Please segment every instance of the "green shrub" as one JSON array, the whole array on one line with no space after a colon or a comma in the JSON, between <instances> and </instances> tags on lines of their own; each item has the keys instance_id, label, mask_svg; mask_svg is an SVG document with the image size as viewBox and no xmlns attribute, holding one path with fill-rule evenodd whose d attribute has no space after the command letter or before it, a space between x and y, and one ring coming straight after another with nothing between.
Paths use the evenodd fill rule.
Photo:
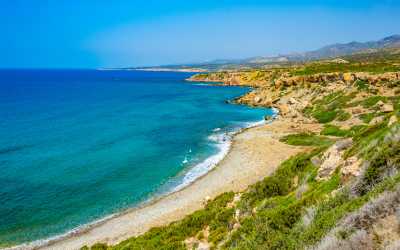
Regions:
<instances>
[{"instance_id":1,"label":"green shrub","mask_svg":"<svg viewBox=\"0 0 400 250\"><path fill-rule=\"evenodd\" d=\"M285 136L280 139L280 141L290 145L307 146L326 146L331 144L332 142L329 138L318 136L313 133L300 133L298 134L293 134Z\"/></svg>"},{"instance_id":2,"label":"green shrub","mask_svg":"<svg viewBox=\"0 0 400 250\"><path fill-rule=\"evenodd\" d=\"M374 112L370 113L365 113L360 115L359 117L364 123L368 123L376 116Z\"/></svg>"},{"instance_id":3,"label":"green shrub","mask_svg":"<svg viewBox=\"0 0 400 250\"><path fill-rule=\"evenodd\" d=\"M328 125L324 125L324 127L322 131L321 130L321 135L327 135L331 136L346 137L351 136L352 132L348 130L343 130L338 127L338 126L327 124Z\"/></svg>"},{"instance_id":4,"label":"green shrub","mask_svg":"<svg viewBox=\"0 0 400 250\"><path fill-rule=\"evenodd\" d=\"M336 117L338 113L337 111L329 111L322 110L315 112L313 115L314 118L318 120L319 123L327 123L332 121L335 120Z\"/></svg>"},{"instance_id":5,"label":"green shrub","mask_svg":"<svg viewBox=\"0 0 400 250\"><path fill-rule=\"evenodd\" d=\"M339 110L338 114L336 118L336 120L341 121L345 121L351 118L351 114L342 110Z\"/></svg>"},{"instance_id":6,"label":"green shrub","mask_svg":"<svg viewBox=\"0 0 400 250\"><path fill-rule=\"evenodd\" d=\"M368 82L362 80L358 80L354 83L358 90L362 91L363 90L368 90L369 86Z\"/></svg>"},{"instance_id":7,"label":"green shrub","mask_svg":"<svg viewBox=\"0 0 400 250\"><path fill-rule=\"evenodd\" d=\"M372 96L370 97L369 97L361 101L362 106L365 108L369 108L373 106L378 102L381 101L386 102L387 100L387 98L382 96Z\"/></svg>"}]
</instances>

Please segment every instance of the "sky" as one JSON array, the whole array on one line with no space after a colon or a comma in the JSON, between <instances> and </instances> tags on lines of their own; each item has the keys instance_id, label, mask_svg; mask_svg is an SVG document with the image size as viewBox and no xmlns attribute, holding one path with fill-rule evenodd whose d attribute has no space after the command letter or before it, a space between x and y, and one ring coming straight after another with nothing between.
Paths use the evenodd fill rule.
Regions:
<instances>
[{"instance_id":1,"label":"sky","mask_svg":"<svg viewBox=\"0 0 400 250\"><path fill-rule=\"evenodd\" d=\"M203 0L199 1L183 0L148 0L144 1L132 0L0 0L0 68L90 68L143 66L203 62L215 59L234 59L258 56L269 56L287 53L308 51L333 43L377 40L393 34L400 34L400 1L396 0L235 0Z\"/></svg>"}]
</instances>

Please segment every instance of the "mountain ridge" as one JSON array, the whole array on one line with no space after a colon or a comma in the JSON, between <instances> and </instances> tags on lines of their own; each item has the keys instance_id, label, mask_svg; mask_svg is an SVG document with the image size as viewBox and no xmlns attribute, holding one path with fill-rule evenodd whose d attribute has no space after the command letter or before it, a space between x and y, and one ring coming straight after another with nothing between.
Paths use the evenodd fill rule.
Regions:
<instances>
[{"instance_id":1,"label":"mountain ridge","mask_svg":"<svg viewBox=\"0 0 400 250\"><path fill-rule=\"evenodd\" d=\"M304 62L317 60L328 59L360 53L367 53L374 52L377 50L389 48L400 48L400 34L394 34L375 41L371 41L363 42L353 41L346 43L336 43L324 46L318 49L304 52L297 52L272 56L258 56L240 59L219 59L203 62L186 64L164 65L148 67L143 67L125 68L125 69L148 70L155 70L160 69L164 70L177 71L185 70L193 68L206 70L219 70L225 68L225 66L240 66L257 65L257 66L274 64L291 63Z\"/></svg>"}]
</instances>

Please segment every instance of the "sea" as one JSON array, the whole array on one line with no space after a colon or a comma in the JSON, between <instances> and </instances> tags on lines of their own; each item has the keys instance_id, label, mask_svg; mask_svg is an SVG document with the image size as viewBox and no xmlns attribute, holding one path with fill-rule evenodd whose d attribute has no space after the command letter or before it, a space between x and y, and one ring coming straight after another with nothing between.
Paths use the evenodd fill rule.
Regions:
<instances>
[{"instance_id":1,"label":"sea","mask_svg":"<svg viewBox=\"0 0 400 250\"><path fill-rule=\"evenodd\" d=\"M265 115L273 115L273 110L233 104L229 101L247 92L249 88L224 86L204 83L192 83L184 80L194 73L170 72L151 72L127 70L21 70L0 70L0 246L10 246L30 242L40 242L72 232L106 217L143 204L148 200L182 189L213 168L229 150L232 135L241 129L262 123Z\"/></svg>"}]
</instances>

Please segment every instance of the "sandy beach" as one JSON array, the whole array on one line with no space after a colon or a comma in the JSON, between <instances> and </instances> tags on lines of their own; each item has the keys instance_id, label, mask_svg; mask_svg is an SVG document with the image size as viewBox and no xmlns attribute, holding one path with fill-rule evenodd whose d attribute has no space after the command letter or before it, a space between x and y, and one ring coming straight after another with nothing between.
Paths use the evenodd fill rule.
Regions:
<instances>
[{"instance_id":1,"label":"sandy beach","mask_svg":"<svg viewBox=\"0 0 400 250\"><path fill-rule=\"evenodd\" d=\"M271 123L247 129L234 136L231 149L224 159L210 172L182 190L163 197L141 208L133 209L105 221L87 230L65 238L56 240L38 249L78 249L85 245L92 245L98 242L104 242L110 244L115 244L130 237L142 234L153 227L166 225L183 217L203 207L207 198L213 198L224 192L231 191L237 192L244 190L250 185L273 173L282 161L306 149L305 147L296 147L279 142L279 136L300 131L294 128L291 121L281 118ZM303 124L301 130L315 130L315 124Z\"/></svg>"}]
</instances>

